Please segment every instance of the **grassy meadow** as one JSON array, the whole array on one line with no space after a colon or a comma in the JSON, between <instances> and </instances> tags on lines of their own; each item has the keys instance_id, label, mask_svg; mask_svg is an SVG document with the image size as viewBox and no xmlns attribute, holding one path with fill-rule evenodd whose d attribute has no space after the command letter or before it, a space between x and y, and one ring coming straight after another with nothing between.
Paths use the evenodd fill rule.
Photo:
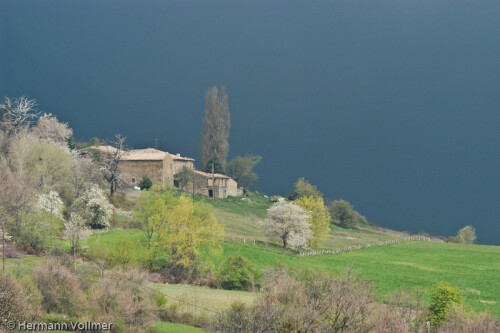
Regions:
<instances>
[{"instance_id":1,"label":"grassy meadow","mask_svg":"<svg viewBox=\"0 0 500 333\"><path fill-rule=\"evenodd\" d=\"M256 293L229 290L213 289L205 287L201 287L179 284L159 284L155 283L153 288L162 293L167 299L167 305L177 304L180 312L189 312L200 315L200 314L211 317L226 310L233 302L237 300L249 305L253 303L257 295Z\"/></svg>"},{"instance_id":2,"label":"grassy meadow","mask_svg":"<svg viewBox=\"0 0 500 333\"><path fill-rule=\"evenodd\" d=\"M428 302L430 291L437 282L444 281L460 288L468 306L476 311L487 311L500 318L500 247L415 241L397 245L377 246L335 255L317 255L301 257L283 250L279 240L267 237L258 222L266 216L266 210L272 203L270 199L251 195L250 199L234 198L219 200L213 203L215 216L225 226L225 237L221 245L223 250L221 255L211 259L211 268L217 271L217 267L231 254L240 253L260 268L281 265L294 269L307 269L334 274L338 274L348 266L353 266L361 275L375 284L381 300L390 292L402 288L416 289L421 287L425 292L424 297ZM329 249L403 238L405 234L400 232L367 226L350 229L333 226L323 243L323 248ZM231 303L228 299L237 299L247 303L255 296L251 294L228 292L205 289L201 291L195 287L175 285L164 285L162 291L175 296L198 297L201 303L206 302L221 309ZM117 239L122 236L130 238L134 244L140 244L143 236L141 230L127 229L107 232L93 235L90 240L96 239L110 247L114 246ZM141 259L141 247L137 245L135 249L137 261ZM196 196L196 200L207 200L200 196ZM246 244L241 240L246 238ZM258 240L255 245L252 240Z\"/></svg>"},{"instance_id":3,"label":"grassy meadow","mask_svg":"<svg viewBox=\"0 0 500 333\"><path fill-rule=\"evenodd\" d=\"M404 288L424 290L424 298L429 304L430 292L436 283L445 281L460 289L468 307L476 312L487 311L500 319L500 247L416 241L393 245L377 246L334 255L327 254L323 255L299 256L292 252L283 250L280 241L266 236L259 222L265 217L267 208L273 203L268 198L252 197L250 199L232 198L217 201L213 203L215 216L224 225L225 231L224 240L220 243L222 251L218 256L206 258L210 264L206 266L217 273L220 265L228 256L239 253L248 259L261 269L280 265L293 270L312 270L336 275L351 265L363 277L374 283L381 302L389 292ZM189 312L197 315L212 317L217 313L223 312L236 300L250 305L257 297L257 293L213 289L188 285L151 283L151 287L165 295L168 305L176 304L180 313ZM328 249L372 243L403 238L405 233L369 226L361 226L351 229L332 226L329 234L323 242L322 247ZM112 249L120 238L128 238L134 246L135 263L142 261L144 248L144 233L137 229L115 229L105 232L93 234L84 245L90 245L95 242ZM17 259L7 259L6 268L13 275L35 268L44 258L32 256L27 256ZM204 330L186 325L161 322L151 326L155 332L204 332ZM69 245L62 240L58 246L67 250ZM133 216L129 217L120 217L126 224L128 218L134 226ZM206 200L197 195L196 200Z\"/></svg>"},{"instance_id":4,"label":"grassy meadow","mask_svg":"<svg viewBox=\"0 0 500 333\"><path fill-rule=\"evenodd\" d=\"M425 291L425 297L428 302L430 290L437 282L444 281L460 288L468 306L476 311L488 311L500 318L500 247L489 246L440 243L416 241L396 245L378 246L335 255L317 255L302 257L284 252L277 246L266 246L259 244L226 241L221 243L223 253L213 261L216 269L226 257L239 252L260 268L281 265L294 269L307 269L337 274L349 266L353 266L362 276L374 283L381 299L389 292L403 288L415 289L420 288ZM231 292L177 285L161 285L162 291L175 297L182 295L187 298L197 297L201 303L222 309L236 299L248 302L253 298L254 294ZM140 230L117 230L91 236L112 247L118 236L130 237L134 242L140 242L142 235ZM137 248L137 259L140 260L140 250Z\"/></svg>"}]
</instances>

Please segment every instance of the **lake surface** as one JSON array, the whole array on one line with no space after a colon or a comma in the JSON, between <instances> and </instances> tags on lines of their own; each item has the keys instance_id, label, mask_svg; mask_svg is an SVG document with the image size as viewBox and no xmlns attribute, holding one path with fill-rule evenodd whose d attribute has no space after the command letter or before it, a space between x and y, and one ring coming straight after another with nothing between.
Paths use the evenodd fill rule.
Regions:
<instances>
[{"instance_id":1,"label":"lake surface","mask_svg":"<svg viewBox=\"0 0 500 333\"><path fill-rule=\"evenodd\" d=\"M382 226L415 232L423 231L449 236L468 223L476 226L479 243L500 245L500 60L500 1L488 1L131 1L1 0L0 5L0 94L13 97L25 94L38 100L41 110L53 113L72 126L78 139L112 137L116 132L126 136L128 144L135 147L153 146L156 138L161 149L198 158L205 90L214 85L226 85L228 93L232 124L230 157L252 153L264 156L257 169L260 179L253 188L268 194L287 194L298 177L305 177L331 199L346 199L371 220Z\"/></svg>"}]
</instances>

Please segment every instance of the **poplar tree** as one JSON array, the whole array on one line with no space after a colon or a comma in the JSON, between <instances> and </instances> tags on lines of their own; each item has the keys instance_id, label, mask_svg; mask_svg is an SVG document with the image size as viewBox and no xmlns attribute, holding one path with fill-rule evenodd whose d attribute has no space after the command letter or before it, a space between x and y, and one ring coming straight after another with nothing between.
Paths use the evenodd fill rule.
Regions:
<instances>
[{"instance_id":1,"label":"poplar tree","mask_svg":"<svg viewBox=\"0 0 500 333\"><path fill-rule=\"evenodd\" d=\"M228 103L228 96L224 86L221 87L219 95L219 89L215 86L206 92L205 99L205 115L203 119L203 129L200 146L200 162L202 167L206 165L211 156L216 155L225 167L227 157L229 150L229 145L228 141L230 128L230 117Z\"/></svg>"}]
</instances>

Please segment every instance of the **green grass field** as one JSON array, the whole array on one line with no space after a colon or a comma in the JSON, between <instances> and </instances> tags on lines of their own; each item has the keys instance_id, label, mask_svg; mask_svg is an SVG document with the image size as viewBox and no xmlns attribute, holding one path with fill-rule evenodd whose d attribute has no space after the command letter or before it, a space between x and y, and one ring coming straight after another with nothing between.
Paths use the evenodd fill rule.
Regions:
<instances>
[{"instance_id":1,"label":"green grass field","mask_svg":"<svg viewBox=\"0 0 500 333\"><path fill-rule=\"evenodd\" d=\"M429 302L429 292L438 281L446 281L461 289L468 305L475 311L487 311L500 318L500 251L500 247L427 242L416 241L392 246L378 246L336 255L321 255L302 257L285 253L277 247L258 245L226 242L222 242L223 254L214 260L217 268L227 256L238 252L253 262L260 268L264 268L281 264L294 269L310 269L335 274L339 273L348 266L352 265L361 275L375 284L381 300L389 292L405 287L411 289L421 288L425 290L425 297ZM137 240L142 236L139 230L123 230L93 235L111 247L120 235ZM173 295L184 294L189 297L189 287L185 286L179 287L168 285ZM206 294L224 292L206 289ZM215 299L208 296L209 303ZM226 301L221 301L223 305L227 305Z\"/></svg>"},{"instance_id":2,"label":"green grass field","mask_svg":"<svg viewBox=\"0 0 500 333\"><path fill-rule=\"evenodd\" d=\"M420 288L425 289L425 297L429 302L429 292L438 281L446 281L461 289L468 306L476 311L488 311L500 318L500 247L490 246L450 244L423 242L412 242L393 246L381 246L349 252L337 255L323 255L302 257L269 251L249 245L245 246L230 244L224 244L224 256L238 252L252 261L261 268L280 264L297 269L309 269L337 274L350 265L357 269L361 275L375 284L381 299L389 292L403 288L413 289Z\"/></svg>"},{"instance_id":3,"label":"green grass field","mask_svg":"<svg viewBox=\"0 0 500 333\"><path fill-rule=\"evenodd\" d=\"M211 289L206 287L198 287L189 285L175 284L154 284L154 288L163 294L167 299L167 305L173 304L177 304L180 312L190 312L199 315L204 315L208 317L212 317L218 313L225 311L235 300L240 301L249 305L253 303L257 295L256 293L215 289Z\"/></svg>"},{"instance_id":4,"label":"green grass field","mask_svg":"<svg viewBox=\"0 0 500 333\"><path fill-rule=\"evenodd\" d=\"M157 333L203 333L208 331L195 327L181 324L164 322L163 322L152 325L153 330Z\"/></svg>"}]
</instances>

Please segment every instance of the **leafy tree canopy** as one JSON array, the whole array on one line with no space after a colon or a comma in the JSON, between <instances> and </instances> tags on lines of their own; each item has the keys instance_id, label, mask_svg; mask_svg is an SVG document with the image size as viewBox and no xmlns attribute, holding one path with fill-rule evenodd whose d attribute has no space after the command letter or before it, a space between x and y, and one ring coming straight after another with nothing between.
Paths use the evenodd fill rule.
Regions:
<instances>
[{"instance_id":1,"label":"leafy tree canopy","mask_svg":"<svg viewBox=\"0 0 500 333\"><path fill-rule=\"evenodd\" d=\"M333 222L342 226L347 227L353 227L356 221L355 216L355 212L353 207L350 203L346 201L341 199L342 200L335 200L331 203L329 207L330 213L333 219Z\"/></svg>"},{"instance_id":2,"label":"leafy tree canopy","mask_svg":"<svg viewBox=\"0 0 500 333\"><path fill-rule=\"evenodd\" d=\"M172 191L159 192L155 190L143 192L137 205L136 216L143 221L149 248L153 254L166 250L173 264L180 267L188 268L200 263L200 257L204 251L215 255L220 248L218 241L223 234L223 226L219 224L212 212L212 206L199 202L193 203L191 198L185 195L176 196ZM150 258L153 262L156 258Z\"/></svg>"},{"instance_id":3,"label":"leafy tree canopy","mask_svg":"<svg viewBox=\"0 0 500 333\"><path fill-rule=\"evenodd\" d=\"M227 174L231 176L238 184L240 186L245 188L249 188L254 181L258 179L257 174L252 169L262 160L262 156L254 156L248 155L243 157L237 157L231 160L228 164L226 168Z\"/></svg>"},{"instance_id":4,"label":"leafy tree canopy","mask_svg":"<svg viewBox=\"0 0 500 333\"><path fill-rule=\"evenodd\" d=\"M186 166L183 166L181 170L182 171L180 171L174 175L174 180L179 183L178 184L179 188L183 188L188 185L187 184L193 180L194 174L193 170L192 170Z\"/></svg>"},{"instance_id":5,"label":"leafy tree canopy","mask_svg":"<svg viewBox=\"0 0 500 333\"><path fill-rule=\"evenodd\" d=\"M329 212L327 208L324 204L323 198L320 197L304 196L295 201L295 204L301 207L310 215L308 221L310 225L312 236L309 241L309 245L314 248L318 248L321 244L321 240L328 234L331 217Z\"/></svg>"},{"instance_id":6,"label":"leafy tree canopy","mask_svg":"<svg viewBox=\"0 0 500 333\"><path fill-rule=\"evenodd\" d=\"M295 200L301 197L306 196L310 196L316 198L321 197L324 195L319 191L318 191L317 187L311 184L303 177L298 179L295 185L294 191L288 194L288 199L291 200Z\"/></svg>"}]
</instances>

